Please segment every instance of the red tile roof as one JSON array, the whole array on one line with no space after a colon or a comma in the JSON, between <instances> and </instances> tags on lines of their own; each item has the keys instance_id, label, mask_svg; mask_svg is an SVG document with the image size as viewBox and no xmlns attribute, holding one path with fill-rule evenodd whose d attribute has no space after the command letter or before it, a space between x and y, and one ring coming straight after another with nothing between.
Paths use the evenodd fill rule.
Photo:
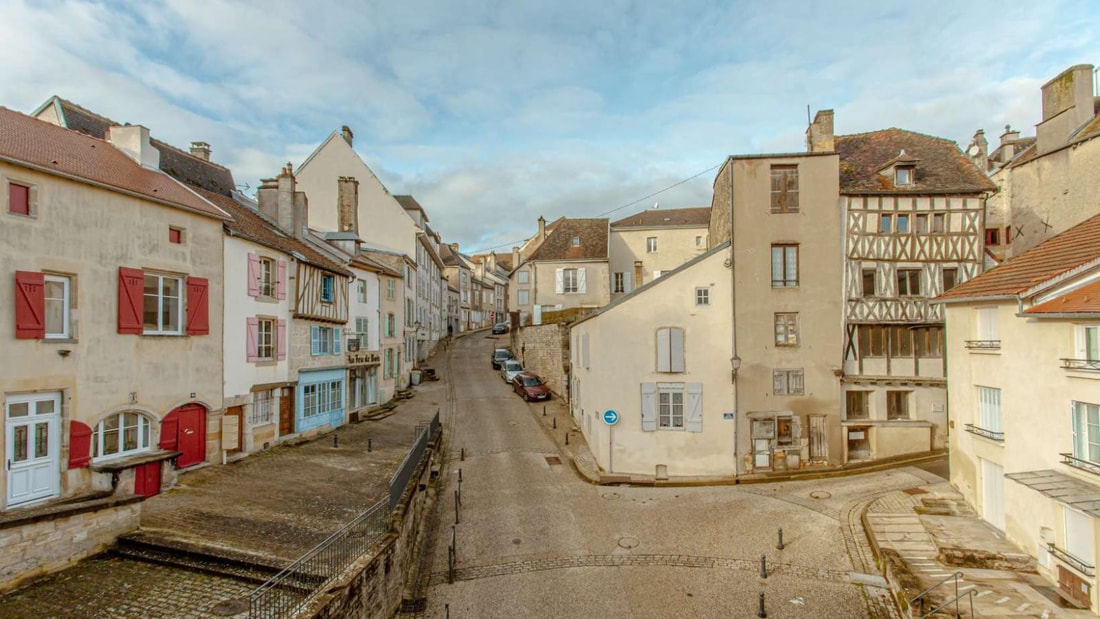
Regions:
<instances>
[{"instance_id":1,"label":"red tile roof","mask_svg":"<svg viewBox=\"0 0 1100 619\"><path fill-rule=\"evenodd\" d=\"M164 173L145 168L104 140L96 138L43 121L0 106L0 159L34 168L45 172L69 177L144 197L162 203L220 219L228 218L226 213Z\"/></svg>"},{"instance_id":2,"label":"red tile roof","mask_svg":"<svg viewBox=\"0 0 1100 619\"><path fill-rule=\"evenodd\" d=\"M959 149L954 142L941 138L895 128L873 132L835 137L835 148L840 160L840 193L890 192L895 193L977 193L995 190L995 186ZM882 169L900 158L905 159L907 163L915 160L914 184L910 186L894 186L894 177L880 173Z\"/></svg>"},{"instance_id":3,"label":"red tile roof","mask_svg":"<svg viewBox=\"0 0 1100 619\"><path fill-rule=\"evenodd\" d=\"M945 301L981 297L1018 295L1046 281L1100 258L1100 215L1097 215L1051 238L1028 251L954 288L937 299Z\"/></svg>"},{"instance_id":4,"label":"red tile roof","mask_svg":"<svg viewBox=\"0 0 1100 619\"><path fill-rule=\"evenodd\" d=\"M670 209L648 209L611 223L611 228L692 226L705 227L709 226L711 211L710 207L698 207L694 208Z\"/></svg>"},{"instance_id":5,"label":"red tile roof","mask_svg":"<svg viewBox=\"0 0 1100 619\"><path fill-rule=\"evenodd\" d=\"M1044 303L1034 306L1024 312L1026 314L1034 314L1038 315L1047 314L1092 313L1100 313L1100 280L1062 295Z\"/></svg>"},{"instance_id":6,"label":"red tile roof","mask_svg":"<svg viewBox=\"0 0 1100 619\"><path fill-rule=\"evenodd\" d=\"M605 218L589 218L579 219L561 218L555 222L555 227L542 244L528 257L528 261L595 260L606 260L608 256L608 228L609 220ZM579 244L573 245L574 237L579 239Z\"/></svg>"}]
</instances>

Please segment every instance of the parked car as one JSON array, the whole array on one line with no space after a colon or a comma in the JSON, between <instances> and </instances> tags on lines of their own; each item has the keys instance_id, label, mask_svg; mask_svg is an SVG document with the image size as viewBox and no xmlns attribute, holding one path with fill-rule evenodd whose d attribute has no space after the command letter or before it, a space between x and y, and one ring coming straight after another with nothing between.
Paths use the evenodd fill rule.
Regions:
<instances>
[{"instance_id":1,"label":"parked car","mask_svg":"<svg viewBox=\"0 0 1100 619\"><path fill-rule=\"evenodd\" d=\"M506 322L501 322L495 324L492 329L492 334L504 334L509 332L509 326Z\"/></svg>"},{"instance_id":2,"label":"parked car","mask_svg":"<svg viewBox=\"0 0 1100 619\"><path fill-rule=\"evenodd\" d=\"M513 390L526 401L539 400L550 400L550 389L541 380L538 376L530 372L521 372L514 377L512 381Z\"/></svg>"},{"instance_id":3,"label":"parked car","mask_svg":"<svg viewBox=\"0 0 1100 619\"><path fill-rule=\"evenodd\" d=\"M513 358L512 354L509 350L499 348L494 350L491 359L493 369L500 369L503 362Z\"/></svg>"},{"instance_id":4,"label":"parked car","mask_svg":"<svg viewBox=\"0 0 1100 619\"><path fill-rule=\"evenodd\" d=\"M515 376L524 371L522 364L518 361L514 359L508 359L502 363L501 370L501 376L506 383L510 383Z\"/></svg>"}]
</instances>

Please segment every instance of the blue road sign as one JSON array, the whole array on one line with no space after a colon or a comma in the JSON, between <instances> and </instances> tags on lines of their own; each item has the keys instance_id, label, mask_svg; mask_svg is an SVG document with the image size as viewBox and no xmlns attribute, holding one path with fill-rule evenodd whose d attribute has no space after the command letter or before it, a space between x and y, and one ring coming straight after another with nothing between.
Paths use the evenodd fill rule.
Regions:
<instances>
[{"instance_id":1,"label":"blue road sign","mask_svg":"<svg viewBox=\"0 0 1100 619\"><path fill-rule=\"evenodd\" d=\"M610 426L614 425L619 421L619 415L616 411L608 409L603 414L603 419L606 424Z\"/></svg>"}]
</instances>

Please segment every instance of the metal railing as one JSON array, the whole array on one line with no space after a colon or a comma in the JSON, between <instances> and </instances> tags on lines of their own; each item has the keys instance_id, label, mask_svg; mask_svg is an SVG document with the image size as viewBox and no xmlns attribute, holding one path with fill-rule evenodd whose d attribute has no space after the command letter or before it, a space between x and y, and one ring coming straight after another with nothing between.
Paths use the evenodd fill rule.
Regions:
<instances>
[{"instance_id":1,"label":"metal railing","mask_svg":"<svg viewBox=\"0 0 1100 619\"><path fill-rule=\"evenodd\" d=\"M999 350L1001 347L1001 340L966 340L965 345L967 349L978 350Z\"/></svg>"},{"instance_id":2,"label":"metal railing","mask_svg":"<svg viewBox=\"0 0 1100 619\"><path fill-rule=\"evenodd\" d=\"M925 603L929 595L944 585L953 582L955 590L955 597L953 601L957 601L960 596L958 588L960 579L965 575L960 571L958 571L923 591L916 596L909 600L910 615L914 608L919 608L919 617L922 618L928 616L924 610ZM944 605L940 605L935 610L941 609Z\"/></svg>"},{"instance_id":3,"label":"metal railing","mask_svg":"<svg viewBox=\"0 0 1100 619\"><path fill-rule=\"evenodd\" d=\"M1059 455L1063 458L1062 463L1069 466L1097 475L1100 475L1100 464L1087 460L1075 457L1072 453L1060 453Z\"/></svg>"},{"instance_id":4,"label":"metal railing","mask_svg":"<svg viewBox=\"0 0 1100 619\"><path fill-rule=\"evenodd\" d=\"M431 421L418 423L416 429L416 436L411 449L391 478L390 483L390 506L392 510L398 503L421 460L426 449L428 441L440 430L439 411L437 410Z\"/></svg>"},{"instance_id":5,"label":"metal railing","mask_svg":"<svg viewBox=\"0 0 1100 619\"><path fill-rule=\"evenodd\" d=\"M970 617L975 617L974 606L973 600L976 595L976 591L972 589L957 595L952 599L946 601L931 610L916 617L915 619L924 619L928 617L932 617L950 605L954 604L955 608L954 617L961 617L959 605L959 600L964 597L969 598Z\"/></svg>"},{"instance_id":6,"label":"metal railing","mask_svg":"<svg viewBox=\"0 0 1100 619\"><path fill-rule=\"evenodd\" d=\"M979 427L973 424L965 424L965 428L967 432L993 440L1003 442L1004 440L1004 432L998 431L994 431Z\"/></svg>"},{"instance_id":7,"label":"metal railing","mask_svg":"<svg viewBox=\"0 0 1100 619\"><path fill-rule=\"evenodd\" d=\"M1057 547L1053 542L1048 543L1048 552L1053 555L1059 560L1084 575L1091 578L1095 576L1095 566L1084 562L1066 551Z\"/></svg>"},{"instance_id":8,"label":"metal railing","mask_svg":"<svg viewBox=\"0 0 1100 619\"><path fill-rule=\"evenodd\" d=\"M1100 371L1100 360L1088 359L1062 358L1061 360L1063 369L1089 371Z\"/></svg>"}]
</instances>

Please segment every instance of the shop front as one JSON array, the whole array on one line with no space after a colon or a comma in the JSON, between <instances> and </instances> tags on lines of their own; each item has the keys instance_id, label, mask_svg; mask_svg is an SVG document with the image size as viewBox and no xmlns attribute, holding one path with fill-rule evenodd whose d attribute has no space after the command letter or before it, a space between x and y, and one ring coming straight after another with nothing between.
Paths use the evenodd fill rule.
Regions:
<instances>
[{"instance_id":1,"label":"shop front","mask_svg":"<svg viewBox=\"0 0 1100 619\"><path fill-rule=\"evenodd\" d=\"M346 352L346 358L348 373L348 407L349 415L356 415L363 411L379 404L378 381L378 371L381 364L381 355L375 351L350 351Z\"/></svg>"},{"instance_id":2,"label":"shop front","mask_svg":"<svg viewBox=\"0 0 1100 619\"><path fill-rule=\"evenodd\" d=\"M345 383L346 371L343 367L300 372L297 390L296 431L303 432L326 425L335 428L344 425L346 408L345 399Z\"/></svg>"}]
</instances>

